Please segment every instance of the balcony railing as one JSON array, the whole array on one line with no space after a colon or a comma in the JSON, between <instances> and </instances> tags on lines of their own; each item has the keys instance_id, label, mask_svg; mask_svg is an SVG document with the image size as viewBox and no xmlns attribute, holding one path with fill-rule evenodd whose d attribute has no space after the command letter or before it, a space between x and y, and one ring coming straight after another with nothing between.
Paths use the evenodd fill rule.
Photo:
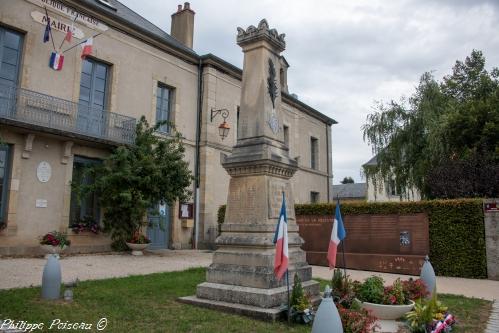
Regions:
<instances>
[{"instance_id":1,"label":"balcony railing","mask_svg":"<svg viewBox=\"0 0 499 333\"><path fill-rule=\"evenodd\" d=\"M28 128L34 126L50 130L54 130L113 143L132 144L135 139L135 131L136 119L97 108L90 107L44 94L12 86L0 85L0 119L5 119L11 122Z\"/></svg>"}]
</instances>

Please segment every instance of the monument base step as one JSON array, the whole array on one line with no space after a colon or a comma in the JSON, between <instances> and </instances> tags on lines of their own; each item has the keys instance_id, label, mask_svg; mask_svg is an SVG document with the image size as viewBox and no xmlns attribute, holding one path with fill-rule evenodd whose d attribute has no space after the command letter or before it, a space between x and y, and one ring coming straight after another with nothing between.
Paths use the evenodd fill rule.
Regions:
<instances>
[{"instance_id":1,"label":"monument base step","mask_svg":"<svg viewBox=\"0 0 499 333\"><path fill-rule=\"evenodd\" d=\"M211 300L199 298L195 296L187 296L178 298L180 302L207 308L246 316L257 319L268 321L275 321L279 319L284 316L285 309L281 307L267 308L263 308L255 306Z\"/></svg>"},{"instance_id":2,"label":"monument base step","mask_svg":"<svg viewBox=\"0 0 499 333\"><path fill-rule=\"evenodd\" d=\"M287 304L288 295L288 291L286 286L275 288L256 288L232 285L207 282L203 282L197 286L196 296L203 299L240 304L242 304L264 308L272 308L280 306L282 304ZM313 280L301 282L305 293L310 295L312 298L320 294L319 283ZM291 285L289 289L293 289Z\"/></svg>"}]
</instances>

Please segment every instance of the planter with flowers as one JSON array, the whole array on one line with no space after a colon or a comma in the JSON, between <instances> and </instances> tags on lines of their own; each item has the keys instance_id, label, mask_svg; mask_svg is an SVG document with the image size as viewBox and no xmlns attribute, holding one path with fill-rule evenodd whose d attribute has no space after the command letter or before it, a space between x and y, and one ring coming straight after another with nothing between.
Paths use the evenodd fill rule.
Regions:
<instances>
[{"instance_id":1,"label":"planter with flowers","mask_svg":"<svg viewBox=\"0 0 499 333\"><path fill-rule=\"evenodd\" d=\"M58 254L65 250L69 245L70 247L71 241L67 237L67 235L57 231L52 231L40 237L40 245L43 250L47 253L47 256L52 254L58 256Z\"/></svg>"},{"instance_id":2,"label":"planter with flowers","mask_svg":"<svg viewBox=\"0 0 499 333\"><path fill-rule=\"evenodd\" d=\"M421 281L417 281L411 280L402 282L400 279L395 280L392 286L384 286L384 282L382 278L378 276L371 276L365 280L358 290L357 297L360 302L361 307L371 312L377 318L391 320L400 318L413 309L415 304L414 299L420 298L426 295L426 291Z\"/></svg>"},{"instance_id":3,"label":"planter with flowers","mask_svg":"<svg viewBox=\"0 0 499 333\"><path fill-rule=\"evenodd\" d=\"M132 255L139 256L143 255L143 250L144 250L149 246L150 242L149 238L142 233L140 229L137 229L133 234L131 238L130 238L126 241L126 245L132 250Z\"/></svg>"},{"instance_id":4,"label":"planter with flowers","mask_svg":"<svg viewBox=\"0 0 499 333\"><path fill-rule=\"evenodd\" d=\"M70 227L74 233L78 234L78 233L87 231L92 233L94 234L98 234L101 230L100 226L99 225L92 216L86 216L83 218L77 218L70 226Z\"/></svg>"}]
</instances>

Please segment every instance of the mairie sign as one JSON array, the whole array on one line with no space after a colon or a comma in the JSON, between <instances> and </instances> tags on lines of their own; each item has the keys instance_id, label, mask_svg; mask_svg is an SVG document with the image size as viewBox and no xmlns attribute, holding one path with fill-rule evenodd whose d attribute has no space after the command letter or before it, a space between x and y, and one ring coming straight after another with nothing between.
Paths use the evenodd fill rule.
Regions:
<instances>
[{"instance_id":1,"label":"mairie sign","mask_svg":"<svg viewBox=\"0 0 499 333\"><path fill-rule=\"evenodd\" d=\"M103 32L108 30L108 26L103 23L95 18L77 11L73 8L65 5L58 1L54 0L27 0L32 3L37 5L43 8L46 8L50 11L54 11L59 13L69 18L73 21L76 16L76 22L85 25L91 29L98 30Z\"/></svg>"},{"instance_id":2,"label":"mairie sign","mask_svg":"<svg viewBox=\"0 0 499 333\"><path fill-rule=\"evenodd\" d=\"M65 33L71 29L71 23L59 20L51 16L49 16L51 24L51 28ZM33 20L43 25L47 25L47 16L44 14L34 10L31 14ZM84 33L79 29L73 26L73 37L80 39L84 39Z\"/></svg>"}]
</instances>

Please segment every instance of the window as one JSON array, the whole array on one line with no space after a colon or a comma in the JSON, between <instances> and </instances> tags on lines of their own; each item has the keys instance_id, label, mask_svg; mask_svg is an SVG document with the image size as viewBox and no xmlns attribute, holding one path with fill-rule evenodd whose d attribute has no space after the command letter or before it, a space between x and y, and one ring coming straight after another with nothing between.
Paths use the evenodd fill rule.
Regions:
<instances>
[{"instance_id":1,"label":"window","mask_svg":"<svg viewBox=\"0 0 499 333\"><path fill-rule=\"evenodd\" d=\"M109 65L100 62L92 59L87 58L83 60L80 87L79 105L77 119L77 127L82 133L101 136L107 128L103 115L104 111L107 107L108 83Z\"/></svg>"},{"instance_id":2,"label":"window","mask_svg":"<svg viewBox=\"0 0 499 333\"><path fill-rule=\"evenodd\" d=\"M23 37L20 33L0 27L0 84L12 86L17 85L19 74L20 62L22 46Z\"/></svg>"},{"instance_id":3,"label":"window","mask_svg":"<svg viewBox=\"0 0 499 333\"><path fill-rule=\"evenodd\" d=\"M318 169L318 139L313 137L312 136L310 141L311 153L311 168L314 169Z\"/></svg>"},{"instance_id":4,"label":"window","mask_svg":"<svg viewBox=\"0 0 499 333\"><path fill-rule=\"evenodd\" d=\"M288 148L289 146L289 127L285 125L283 125L284 142L284 143Z\"/></svg>"},{"instance_id":5,"label":"window","mask_svg":"<svg viewBox=\"0 0 499 333\"><path fill-rule=\"evenodd\" d=\"M170 117L171 115L171 109L172 89L158 83L156 101L156 122L163 121L171 121ZM165 133L169 133L170 129L169 124L163 124L159 129L159 131Z\"/></svg>"},{"instance_id":6,"label":"window","mask_svg":"<svg viewBox=\"0 0 499 333\"><path fill-rule=\"evenodd\" d=\"M98 195L95 193L91 193L84 197L79 201L76 194L72 190L71 194L70 213L70 219L69 223L70 225L79 220L91 217L95 222L99 223L100 219L100 209L98 201ZM95 180L93 177L84 174L85 167L100 163L102 161L79 156L75 156L73 166L72 182L78 184L93 184Z\"/></svg>"},{"instance_id":7,"label":"window","mask_svg":"<svg viewBox=\"0 0 499 333\"><path fill-rule=\"evenodd\" d=\"M320 194L319 192L311 191L310 194L310 202L313 203L318 203L320 198Z\"/></svg>"},{"instance_id":8,"label":"window","mask_svg":"<svg viewBox=\"0 0 499 333\"><path fill-rule=\"evenodd\" d=\"M10 146L6 145L0 145L0 224L6 224L7 220L6 218L7 214L9 181L10 179L10 171L11 167L10 158Z\"/></svg>"},{"instance_id":9,"label":"window","mask_svg":"<svg viewBox=\"0 0 499 333\"><path fill-rule=\"evenodd\" d=\"M397 190L396 184L394 179L391 179L387 184L387 192L388 196L399 196L399 194Z\"/></svg>"}]
</instances>

